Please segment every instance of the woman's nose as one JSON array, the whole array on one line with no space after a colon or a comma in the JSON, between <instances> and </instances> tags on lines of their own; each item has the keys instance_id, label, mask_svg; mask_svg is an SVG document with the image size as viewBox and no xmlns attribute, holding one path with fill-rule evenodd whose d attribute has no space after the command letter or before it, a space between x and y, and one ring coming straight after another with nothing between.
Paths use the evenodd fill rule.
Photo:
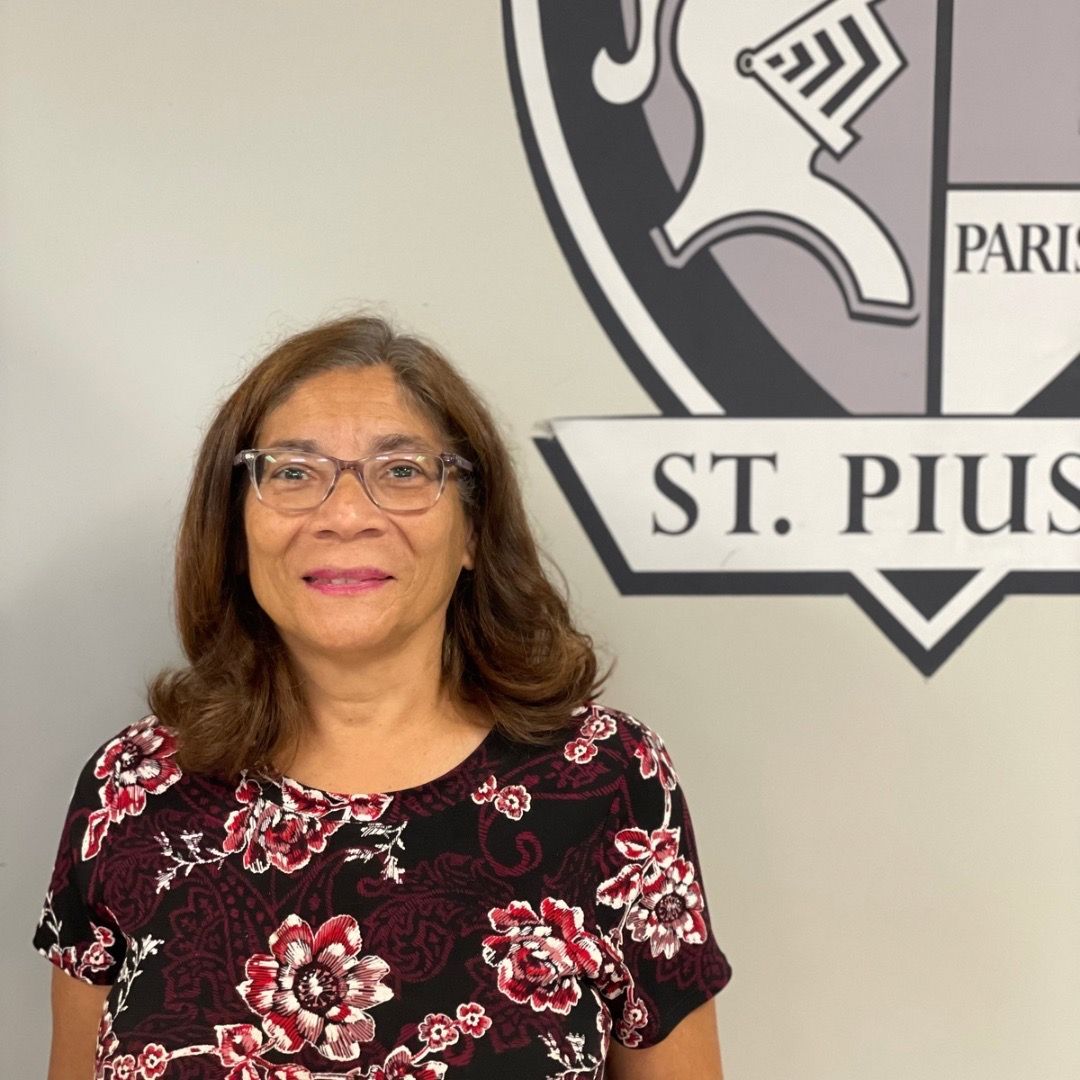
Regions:
<instances>
[{"instance_id":1,"label":"woman's nose","mask_svg":"<svg viewBox=\"0 0 1080 1080\"><path fill-rule=\"evenodd\" d=\"M370 499L357 468L342 469L333 489L324 501L314 510L315 524L318 528L341 532L353 532L371 528L382 529L386 522L385 512Z\"/></svg>"}]
</instances>

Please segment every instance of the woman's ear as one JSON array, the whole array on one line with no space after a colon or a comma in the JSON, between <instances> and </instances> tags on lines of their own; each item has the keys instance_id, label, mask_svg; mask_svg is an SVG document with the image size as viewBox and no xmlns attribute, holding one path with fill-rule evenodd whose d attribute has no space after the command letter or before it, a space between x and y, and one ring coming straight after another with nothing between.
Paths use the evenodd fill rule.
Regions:
<instances>
[{"instance_id":1,"label":"woman's ear","mask_svg":"<svg viewBox=\"0 0 1080 1080\"><path fill-rule=\"evenodd\" d=\"M476 530L472 521L470 519L467 523L467 528L468 532L462 562L462 568L470 571L474 569L475 561L476 537Z\"/></svg>"}]
</instances>

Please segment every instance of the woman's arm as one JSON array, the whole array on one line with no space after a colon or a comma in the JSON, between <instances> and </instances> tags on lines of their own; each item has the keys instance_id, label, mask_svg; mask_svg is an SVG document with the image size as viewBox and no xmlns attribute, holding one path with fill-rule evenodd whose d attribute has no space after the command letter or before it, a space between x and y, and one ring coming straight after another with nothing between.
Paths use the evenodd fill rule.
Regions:
<instances>
[{"instance_id":1,"label":"woman's arm","mask_svg":"<svg viewBox=\"0 0 1080 1080\"><path fill-rule=\"evenodd\" d=\"M723 1076L714 1001L711 999L688 1014L658 1045L643 1049L629 1049L613 1041L610 1047L605 1075L614 1080L723 1080Z\"/></svg>"},{"instance_id":2,"label":"woman's arm","mask_svg":"<svg viewBox=\"0 0 1080 1080\"><path fill-rule=\"evenodd\" d=\"M53 1025L48 1080L93 1080L97 1032L110 986L90 985L54 967L51 988Z\"/></svg>"}]
</instances>

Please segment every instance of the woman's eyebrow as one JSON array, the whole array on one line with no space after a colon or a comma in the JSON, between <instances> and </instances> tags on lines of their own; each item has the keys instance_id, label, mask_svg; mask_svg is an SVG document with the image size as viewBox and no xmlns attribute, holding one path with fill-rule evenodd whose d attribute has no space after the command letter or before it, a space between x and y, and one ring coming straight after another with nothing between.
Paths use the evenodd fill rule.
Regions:
<instances>
[{"instance_id":1,"label":"woman's eyebrow","mask_svg":"<svg viewBox=\"0 0 1080 1080\"><path fill-rule=\"evenodd\" d=\"M430 451L431 447L429 440L420 434L398 432L383 435L373 439L369 446L369 453L379 454L407 448ZM288 449L313 453L324 453L314 440L288 437L274 440L267 445L280 449Z\"/></svg>"},{"instance_id":2,"label":"woman's eyebrow","mask_svg":"<svg viewBox=\"0 0 1080 1080\"><path fill-rule=\"evenodd\" d=\"M316 453L320 453L316 443L312 440L293 438L285 438L268 441L267 445L274 448L283 449L288 449Z\"/></svg>"},{"instance_id":3,"label":"woman's eyebrow","mask_svg":"<svg viewBox=\"0 0 1080 1080\"><path fill-rule=\"evenodd\" d=\"M427 438L419 434L407 433L390 433L377 438L370 443L371 453L384 453L405 448L430 449L430 444Z\"/></svg>"}]
</instances>

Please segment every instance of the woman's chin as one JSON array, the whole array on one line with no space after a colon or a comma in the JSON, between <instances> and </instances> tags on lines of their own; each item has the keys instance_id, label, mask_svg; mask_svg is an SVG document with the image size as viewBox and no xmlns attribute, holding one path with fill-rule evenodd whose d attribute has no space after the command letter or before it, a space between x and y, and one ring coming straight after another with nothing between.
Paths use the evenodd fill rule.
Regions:
<instances>
[{"instance_id":1,"label":"woman's chin","mask_svg":"<svg viewBox=\"0 0 1080 1080\"><path fill-rule=\"evenodd\" d=\"M365 654L375 655L391 647L391 634L369 628L360 629L343 627L339 630L328 630L324 628L316 633L303 633L295 635L284 635L288 648L301 657L310 656L340 659L361 659Z\"/></svg>"},{"instance_id":2,"label":"woman's chin","mask_svg":"<svg viewBox=\"0 0 1080 1080\"><path fill-rule=\"evenodd\" d=\"M329 656L360 658L367 654L375 654L385 649L388 644L386 637L369 635L341 635L343 636L320 640L314 643L315 650Z\"/></svg>"}]
</instances>

